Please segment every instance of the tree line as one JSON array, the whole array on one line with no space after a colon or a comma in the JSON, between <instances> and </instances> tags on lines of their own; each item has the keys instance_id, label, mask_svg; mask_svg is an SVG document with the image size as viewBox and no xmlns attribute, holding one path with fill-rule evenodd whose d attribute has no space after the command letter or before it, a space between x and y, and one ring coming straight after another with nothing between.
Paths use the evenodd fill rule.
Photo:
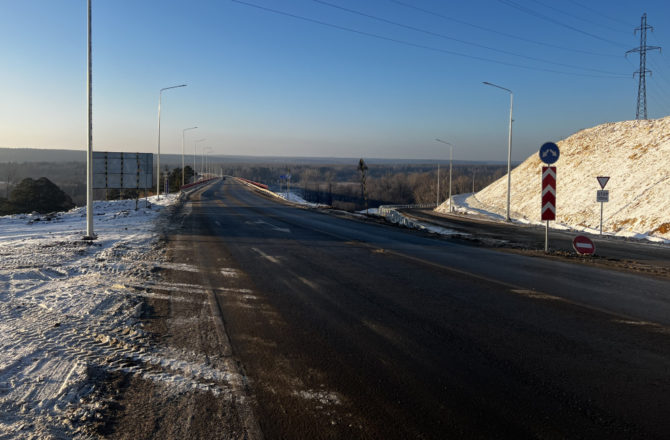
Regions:
<instances>
[{"instance_id":1,"label":"tree line","mask_svg":"<svg viewBox=\"0 0 670 440\"><path fill-rule=\"evenodd\" d=\"M439 176L440 195L437 194L437 164L368 164L362 160L348 164L334 164L316 165L312 164L242 163L215 163L212 168L227 175L246 178L266 184L273 190L285 189L289 174L292 190L310 202L327 204L342 209L354 210L386 204L418 204L441 202L448 198L449 188L449 164L441 164ZM0 164L0 199L9 200L12 191L23 179L45 177L67 194L75 205L82 206L86 204L86 164L82 162L29 162L23 163L8 162ZM465 164L458 163L452 167L452 194L478 191L504 175L506 170L505 165ZM146 192L134 190L94 190L94 199L134 198L154 193L155 187ZM163 188L163 176L168 176L169 192L178 192L182 181L182 168L165 168L161 173L161 192ZM188 183L193 179L195 174L190 166L184 168L184 181Z\"/></svg>"}]
</instances>

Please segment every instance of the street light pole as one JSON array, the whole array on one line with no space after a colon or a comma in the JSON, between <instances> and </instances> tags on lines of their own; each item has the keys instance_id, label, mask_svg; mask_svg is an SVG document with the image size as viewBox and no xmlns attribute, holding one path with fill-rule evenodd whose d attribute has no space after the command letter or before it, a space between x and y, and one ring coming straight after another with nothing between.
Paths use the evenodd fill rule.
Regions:
<instances>
[{"instance_id":1,"label":"street light pole","mask_svg":"<svg viewBox=\"0 0 670 440\"><path fill-rule=\"evenodd\" d=\"M160 144L161 112L161 108L162 92L166 90L183 87L187 84L182 84L180 85L172 86L160 89L159 93L158 114L158 139L157 160L156 171L157 169L156 183L157 181L156 190L157 198L160 199Z\"/></svg>"},{"instance_id":2,"label":"street light pole","mask_svg":"<svg viewBox=\"0 0 670 440\"><path fill-rule=\"evenodd\" d=\"M95 239L93 220L93 179L92 138L92 39L91 16L92 8L91 4L92 0L87 0L87 7L88 11L87 16L87 47L87 111L88 115L87 128L87 197L86 222L87 224L86 231L86 235L83 239L91 240Z\"/></svg>"},{"instance_id":3,"label":"street light pole","mask_svg":"<svg viewBox=\"0 0 670 440\"><path fill-rule=\"evenodd\" d=\"M195 183L196 179L195 181L196 170L196 150L197 144L206 140L205 138L197 140L194 143L193 163L194 181Z\"/></svg>"},{"instance_id":4,"label":"street light pole","mask_svg":"<svg viewBox=\"0 0 670 440\"><path fill-rule=\"evenodd\" d=\"M483 82L483 84L495 87L509 92L510 96L510 105L509 128L508 145L508 149L507 178L508 176L507 195L506 221L511 221L510 212L511 184L511 160L512 138L513 109L513 92L509 89L500 86L489 82Z\"/></svg>"},{"instance_id":5,"label":"street light pole","mask_svg":"<svg viewBox=\"0 0 670 440\"><path fill-rule=\"evenodd\" d=\"M207 179L208 177L208 170L209 154L210 148L206 148L203 152L203 174Z\"/></svg>"},{"instance_id":6,"label":"street light pole","mask_svg":"<svg viewBox=\"0 0 670 440\"><path fill-rule=\"evenodd\" d=\"M439 202L440 196L439 197L440 187L440 164L438 160L437 169L437 183L436 202L436 207L439 206Z\"/></svg>"},{"instance_id":7,"label":"street light pole","mask_svg":"<svg viewBox=\"0 0 670 440\"><path fill-rule=\"evenodd\" d=\"M203 150L201 158L201 169L203 176L204 176L207 170L206 169L206 155L210 150L211 152L211 147L204 147Z\"/></svg>"},{"instance_id":8,"label":"street light pole","mask_svg":"<svg viewBox=\"0 0 670 440\"><path fill-rule=\"evenodd\" d=\"M452 197L452 167L453 149L453 145L450 143L442 140L438 138L435 139L435 140L442 143L450 146L450 157L449 180L449 213L453 212L453 204L451 199Z\"/></svg>"},{"instance_id":9,"label":"street light pole","mask_svg":"<svg viewBox=\"0 0 670 440\"><path fill-rule=\"evenodd\" d=\"M196 126L194 127L187 128L182 130L182 186L186 185L185 184L185 171L184 154L184 150L185 132L191 130L197 129L198 127Z\"/></svg>"},{"instance_id":10,"label":"street light pole","mask_svg":"<svg viewBox=\"0 0 670 440\"><path fill-rule=\"evenodd\" d=\"M453 146L451 146L450 151L450 160L449 181L449 191L450 209L450 213L453 212L452 193L452 168L453 150Z\"/></svg>"}]
</instances>

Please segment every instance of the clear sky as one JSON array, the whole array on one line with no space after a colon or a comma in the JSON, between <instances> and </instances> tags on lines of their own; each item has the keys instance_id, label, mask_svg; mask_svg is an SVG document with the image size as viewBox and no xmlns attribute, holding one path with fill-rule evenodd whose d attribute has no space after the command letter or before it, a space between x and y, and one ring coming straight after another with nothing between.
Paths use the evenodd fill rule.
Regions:
<instances>
[{"instance_id":1,"label":"clear sky","mask_svg":"<svg viewBox=\"0 0 670 440\"><path fill-rule=\"evenodd\" d=\"M416 0L93 0L93 48L94 150L155 152L157 140L157 109L159 89L187 82L187 87L163 92L161 152L180 153L182 129L196 125L200 128L187 133L186 151L192 153L195 139L207 138L197 148L209 147L219 154L446 159L449 153L436 137L453 142L455 160L506 160L509 93L481 84L486 80L514 91L514 161L525 159L547 140L557 141L581 129L601 123L635 118L639 56L625 51L640 46L639 34L632 33L645 12L654 31L648 33L648 44L665 48L648 53L647 101L650 119L670 115L670 36L670 3L666 0L480 0L460 1ZM0 146L86 149L86 0L0 0Z\"/></svg>"}]
</instances>

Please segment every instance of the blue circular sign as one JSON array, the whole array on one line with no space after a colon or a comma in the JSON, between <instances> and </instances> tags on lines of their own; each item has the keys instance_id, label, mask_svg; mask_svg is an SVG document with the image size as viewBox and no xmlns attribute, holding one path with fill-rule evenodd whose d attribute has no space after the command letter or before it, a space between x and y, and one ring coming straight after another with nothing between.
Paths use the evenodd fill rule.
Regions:
<instances>
[{"instance_id":1,"label":"blue circular sign","mask_svg":"<svg viewBox=\"0 0 670 440\"><path fill-rule=\"evenodd\" d=\"M551 142L546 142L540 147L539 154L540 158L544 163L548 164L552 164L556 162L559 158L560 154L559 147L555 143Z\"/></svg>"}]
</instances>

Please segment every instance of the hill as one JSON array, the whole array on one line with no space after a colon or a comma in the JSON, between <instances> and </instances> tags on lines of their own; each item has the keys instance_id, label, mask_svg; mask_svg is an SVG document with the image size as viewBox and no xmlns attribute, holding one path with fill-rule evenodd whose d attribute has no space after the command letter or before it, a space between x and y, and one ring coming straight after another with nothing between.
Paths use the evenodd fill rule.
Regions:
<instances>
[{"instance_id":1,"label":"hill","mask_svg":"<svg viewBox=\"0 0 670 440\"><path fill-rule=\"evenodd\" d=\"M596 200L596 191L600 189L596 176L611 176L606 188L610 193L610 201L604 205L603 225L604 233L623 236L647 235L670 240L670 117L655 120L608 123L580 131L564 140L557 142L561 152L559 160L554 164L557 168L557 214L556 223L580 230L598 230L600 220L600 205ZM540 222L541 168L543 164L535 153L512 171L511 211L514 219L532 222ZM506 176L465 200L466 204L500 214L505 213L507 182Z\"/></svg>"}]
</instances>

